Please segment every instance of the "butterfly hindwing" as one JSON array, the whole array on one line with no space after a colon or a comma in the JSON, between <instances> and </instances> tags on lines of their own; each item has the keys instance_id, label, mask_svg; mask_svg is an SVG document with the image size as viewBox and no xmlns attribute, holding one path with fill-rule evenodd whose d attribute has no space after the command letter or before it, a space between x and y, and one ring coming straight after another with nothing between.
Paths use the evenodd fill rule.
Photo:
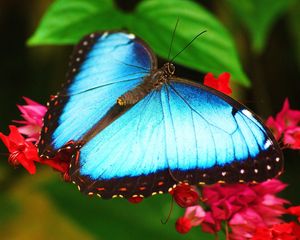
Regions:
<instances>
[{"instance_id":1,"label":"butterfly hindwing","mask_svg":"<svg viewBox=\"0 0 300 240\"><path fill-rule=\"evenodd\" d=\"M52 157L70 141L76 142L81 141L88 132L93 130L96 126L108 113L116 104L116 99L124 93L140 84L143 80L145 76L149 74L153 68L156 68L156 59L149 48L140 40L133 35L122 32L104 33L93 33L84 38L75 49L67 76L68 81L61 92L54 96L49 103L48 110L44 118L44 123L40 140L38 146L40 154L46 157ZM120 110L113 110L116 112Z\"/></svg>"},{"instance_id":2,"label":"butterfly hindwing","mask_svg":"<svg viewBox=\"0 0 300 240\"><path fill-rule=\"evenodd\" d=\"M269 131L263 125L259 119L243 106L229 97L212 89L181 79L175 79L168 84L163 85L160 90L154 90L125 113L100 132L80 149L77 155L73 157L71 171L71 178L83 192L100 194L104 198L115 196L129 197L136 195L148 196L154 193L162 193L171 189L173 185L179 181L186 181L191 184L214 183L218 181L230 182L247 181L262 181L275 176L281 171L283 161L279 147Z\"/></svg>"},{"instance_id":3,"label":"butterfly hindwing","mask_svg":"<svg viewBox=\"0 0 300 240\"><path fill-rule=\"evenodd\" d=\"M73 161L70 173L71 179L79 185L81 190L87 193L93 192L99 194L104 198L110 198L115 195L127 197L138 194L139 195L148 196L154 192L164 192L176 182L169 175L165 149L166 145L165 138L163 111L161 101L160 92L154 91L140 101L127 112L113 122L81 148L80 151Z\"/></svg>"}]
</instances>

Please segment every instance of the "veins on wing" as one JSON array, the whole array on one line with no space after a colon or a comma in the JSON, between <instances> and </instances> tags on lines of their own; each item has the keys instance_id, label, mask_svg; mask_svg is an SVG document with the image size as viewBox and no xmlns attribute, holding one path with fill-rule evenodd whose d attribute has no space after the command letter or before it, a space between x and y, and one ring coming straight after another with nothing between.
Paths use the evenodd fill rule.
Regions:
<instances>
[{"instance_id":1,"label":"veins on wing","mask_svg":"<svg viewBox=\"0 0 300 240\"><path fill-rule=\"evenodd\" d=\"M223 129L207 121L198 111L192 107L184 97L171 85L167 85L173 90L177 96L181 98L188 106L191 110L201 117L205 122L207 122L207 124L216 128L230 135L234 134L238 129L237 125L236 124L236 129L234 130L230 133L229 133Z\"/></svg>"}]
</instances>

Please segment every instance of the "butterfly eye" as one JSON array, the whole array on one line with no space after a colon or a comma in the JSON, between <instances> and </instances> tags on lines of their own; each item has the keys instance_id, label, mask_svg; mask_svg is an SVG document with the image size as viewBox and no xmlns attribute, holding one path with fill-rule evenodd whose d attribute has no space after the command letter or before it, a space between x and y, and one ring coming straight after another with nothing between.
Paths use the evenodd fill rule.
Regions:
<instances>
[{"instance_id":1,"label":"butterfly eye","mask_svg":"<svg viewBox=\"0 0 300 240\"><path fill-rule=\"evenodd\" d=\"M171 63L169 63L168 66L168 70L169 74L172 74L172 76L175 72L175 66Z\"/></svg>"}]
</instances>

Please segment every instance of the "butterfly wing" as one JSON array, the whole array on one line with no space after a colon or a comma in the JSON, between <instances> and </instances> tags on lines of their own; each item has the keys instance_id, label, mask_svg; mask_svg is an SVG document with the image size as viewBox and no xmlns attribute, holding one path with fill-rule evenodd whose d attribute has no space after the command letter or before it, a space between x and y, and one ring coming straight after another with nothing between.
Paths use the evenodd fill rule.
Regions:
<instances>
[{"instance_id":1,"label":"butterfly wing","mask_svg":"<svg viewBox=\"0 0 300 240\"><path fill-rule=\"evenodd\" d=\"M44 118L44 123L38 147L41 155L47 157L53 157L59 149L66 145L70 141L78 142L84 138L84 136L93 131L98 122L106 116L110 110L114 108L114 116L121 110L115 107L117 98L129 90L140 84L145 76L149 74L151 70L156 68L156 59L149 48L132 34L118 32L106 33L93 33L84 38L75 49L71 61L69 73L67 75L68 82L60 93L53 97L48 106L48 111Z\"/></svg>"},{"instance_id":2,"label":"butterfly wing","mask_svg":"<svg viewBox=\"0 0 300 240\"><path fill-rule=\"evenodd\" d=\"M179 180L186 180L195 184L213 183L218 181L230 183L241 182L260 182L276 176L282 171L283 163L282 153L276 141L271 133L263 124L259 118L244 106L231 98L213 89L182 79L176 79L170 83L167 93L169 108L168 126L172 126L168 131L171 140L168 144L169 165L173 176Z\"/></svg>"},{"instance_id":3,"label":"butterfly wing","mask_svg":"<svg viewBox=\"0 0 300 240\"><path fill-rule=\"evenodd\" d=\"M105 198L116 196L130 197L134 195L148 196L157 193L163 193L169 190L179 181L186 181L191 184L214 183L218 181L230 182L247 181L262 181L275 176L281 171L283 159L279 148L271 133L263 125L259 119L243 106L229 97L223 94L198 84L194 84L185 80L176 79L159 90L153 91L124 114L113 122L82 147L73 158L70 172L71 178L83 192L91 194L96 193Z\"/></svg>"}]
</instances>

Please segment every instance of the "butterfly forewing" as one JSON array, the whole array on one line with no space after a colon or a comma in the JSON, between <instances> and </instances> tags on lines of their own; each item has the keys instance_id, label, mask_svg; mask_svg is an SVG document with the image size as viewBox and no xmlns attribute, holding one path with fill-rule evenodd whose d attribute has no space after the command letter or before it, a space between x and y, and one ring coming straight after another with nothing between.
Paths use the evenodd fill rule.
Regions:
<instances>
[{"instance_id":1,"label":"butterfly forewing","mask_svg":"<svg viewBox=\"0 0 300 240\"><path fill-rule=\"evenodd\" d=\"M168 108L166 120L172 127L168 132L170 141L167 145L168 157L169 164L173 176L180 181L186 180L193 184L208 184L218 182L234 183L237 182L260 182L276 176L282 171L283 165L283 160L282 153L276 141L269 130L262 123L257 116L244 106L231 98L221 93L202 85L181 79L176 79L170 83L165 95ZM191 162L190 159L196 159Z\"/></svg>"},{"instance_id":2,"label":"butterfly forewing","mask_svg":"<svg viewBox=\"0 0 300 240\"><path fill-rule=\"evenodd\" d=\"M75 49L72 57L69 71L67 75L68 80L61 92L54 96L49 103L48 110L44 118L44 124L38 146L40 154L49 157L53 157L59 149L63 148L69 141L77 142L81 141L86 134L94 129L98 122L102 120L115 105L118 97L141 83L146 75L150 73L153 68L156 68L156 58L144 43L140 40L136 40L134 35L121 32L116 32L112 33L93 33L84 38Z\"/></svg>"}]
</instances>

